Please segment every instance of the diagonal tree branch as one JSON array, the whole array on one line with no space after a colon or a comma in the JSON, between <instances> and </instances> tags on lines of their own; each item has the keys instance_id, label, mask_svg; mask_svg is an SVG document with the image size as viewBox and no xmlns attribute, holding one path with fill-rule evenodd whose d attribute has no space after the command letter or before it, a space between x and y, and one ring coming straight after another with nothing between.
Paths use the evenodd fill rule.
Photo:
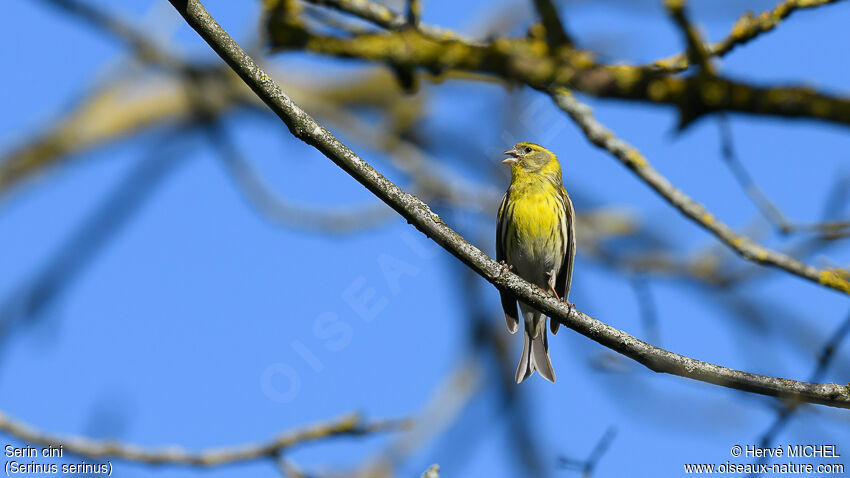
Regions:
<instances>
[{"instance_id":1,"label":"diagonal tree branch","mask_svg":"<svg viewBox=\"0 0 850 478\"><path fill-rule=\"evenodd\" d=\"M267 442L243 445L197 452L191 452L175 446L158 449L148 449L112 441L97 441L81 437L60 436L38 430L29 425L13 419L0 411L0 430L30 444L62 446L64 451L93 459L108 458L117 458L154 465L180 465L209 467L262 459L276 459L279 454L294 446L333 437L350 436L360 436L378 432L402 429L409 424L405 421L392 420L372 422L364 422L358 414L352 414L328 421L315 424L282 434Z\"/></svg>"},{"instance_id":2,"label":"diagonal tree branch","mask_svg":"<svg viewBox=\"0 0 850 478\"><path fill-rule=\"evenodd\" d=\"M820 269L803 263L788 255L768 249L738 234L727 225L714 217L705 207L677 188L649 164L645 157L632 146L616 137L613 133L595 119L590 108L576 100L572 94L565 90L557 90L551 93L555 103L573 119L592 143L610 153L683 214L713 234L721 241L746 260L779 268L803 278L850 295L850 282L841 271Z\"/></svg>"},{"instance_id":3,"label":"diagonal tree branch","mask_svg":"<svg viewBox=\"0 0 850 478\"><path fill-rule=\"evenodd\" d=\"M318 150L430 238L498 288L507 291L561 323L609 348L641 363L654 371L671 374L754 393L850 409L850 386L802 382L744 372L687 357L653 346L564 304L516 275L505 271L502 266L463 238L442 221L425 203L403 191L356 154L318 123L290 99L262 69L227 33L209 14L198 0L169 0L188 23L211 47L281 119L295 136Z\"/></svg>"}]
</instances>

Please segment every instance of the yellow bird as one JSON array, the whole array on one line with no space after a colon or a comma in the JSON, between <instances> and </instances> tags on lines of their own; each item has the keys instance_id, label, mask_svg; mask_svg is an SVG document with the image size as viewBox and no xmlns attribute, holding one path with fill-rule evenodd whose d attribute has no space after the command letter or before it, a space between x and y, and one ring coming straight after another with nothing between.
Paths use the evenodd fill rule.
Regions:
<instances>
[{"instance_id":1,"label":"yellow bird","mask_svg":"<svg viewBox=\"0 0 850 478\"><path fill-rule=\"evenodd\" d=\"M555 155L538 144L521 142L503 153L509 157L501 162L511 167L511 183L501 203L498 213L496 248L497 259L524 279L548 291L561 300L567 302L571 281L575 252L575 215L571 200L563 186L561 168ZM520 383L536 370L546 379L554 383L555 378L549 355L545 315L521 301L519 307L525 322L525 335L522 355L516 373L516 382ZM501 301L509 331L514 334L518 329L517 299L508 292L501 292ZM556 333L560 323L550 319L551 332Z\"/></svg>"}]
</instances>

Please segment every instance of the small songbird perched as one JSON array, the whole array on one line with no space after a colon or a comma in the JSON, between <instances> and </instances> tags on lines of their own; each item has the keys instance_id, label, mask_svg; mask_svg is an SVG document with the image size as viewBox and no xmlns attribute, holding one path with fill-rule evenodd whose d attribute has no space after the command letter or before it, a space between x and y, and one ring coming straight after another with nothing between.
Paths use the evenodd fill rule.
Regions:
<instances>
[{"instance_id":1,"label":"small songbird perched","mask_svg":"<svg viewBox=\"0 0 850 478\"><path fill-rule=\"evenodd\" d=\"M571 281L575 250L575 216L572 202L562 184L561 167L555 155L537 144L521 142L503 153L510 156L501 162L511 167L511 183L499 207L496 244L497 260L526 280L552 293L560 300L567 302ZM520 383L536 370L546 379L554 383L555 378L549 355L545 315L520 301L520 308L525 322L525 334L523 350L516 374L516 382ZM514 334L518 329L517 299L508 292L501 291L501 301L509 331ZM551 332L555 334L560 324L550 319Z\"/></svg>"}]
</instances>

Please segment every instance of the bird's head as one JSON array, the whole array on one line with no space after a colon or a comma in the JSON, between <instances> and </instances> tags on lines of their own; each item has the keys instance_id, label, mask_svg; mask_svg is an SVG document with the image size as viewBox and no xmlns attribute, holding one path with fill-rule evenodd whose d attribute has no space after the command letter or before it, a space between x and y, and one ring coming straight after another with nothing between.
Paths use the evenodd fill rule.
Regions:
<instances>
[{"instance_id":1,"label":"bird's head","mask_svg":"<svg viewBox=\"0 0 850 478\"><path fill-rule=\"evenodd\" d=\"M533 143L525 142L520 142L504 152L508 157L501 162L510 166L514 176L526 173L532 173L557 175L560 179L560 166L555 155L544 147Z\"/></svg>"}]
</instances>

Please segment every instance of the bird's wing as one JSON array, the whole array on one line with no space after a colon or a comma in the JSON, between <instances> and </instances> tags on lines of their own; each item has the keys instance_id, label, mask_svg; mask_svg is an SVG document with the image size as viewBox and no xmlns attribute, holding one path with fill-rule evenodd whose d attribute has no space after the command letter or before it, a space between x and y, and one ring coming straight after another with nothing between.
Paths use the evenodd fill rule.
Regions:
<instances>
[{"instance_id":1,"label":"bird's wing","mask_svg":"<svg viewBox=\"0 0 850 478\"><path fill-rule=\"evenodd\" d=\"M565 219L564 217L566 235L565 240L565 248L563 262L556 280L555 289L559 293L562 300L568 300L571 283L576 246L575 221L575 214L572 202L567 192L562 188L562 196L564 203ZM550 319L550 328L553 334L557 333L560 323Z\"/></svg>"},{"instance_id":2,"label":"bird's wing","mask_svg":"<svg viewBox=\"0 0 850 478\"><path fill-rule=\"evenodd\" d=\"M506 192L499 208L496 239L496 257L497 261L507 261L505 250L505 243L509 220L504 216L509 193ZM503 308L508 329L511 333L515 333L518 329L518 315L516 299L512 294L500 290L501 302Z\"/></svg>"}]
</instances>

